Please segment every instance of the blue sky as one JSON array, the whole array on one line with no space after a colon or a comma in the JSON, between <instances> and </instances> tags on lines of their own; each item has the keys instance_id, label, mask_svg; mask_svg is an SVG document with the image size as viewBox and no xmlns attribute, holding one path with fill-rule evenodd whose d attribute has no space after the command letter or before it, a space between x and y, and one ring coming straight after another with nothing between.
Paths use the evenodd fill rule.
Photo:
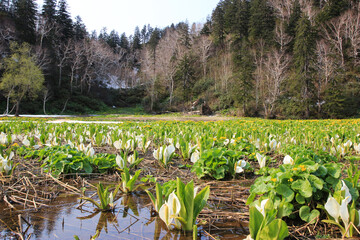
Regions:
<instances>
[{"instance_id":1,"label":"blue sky","mask_svg":"<svg viewBox=\"0 0 360 240\"><path fill-rule=\"evenodd\" d=\"M120 33L124 32L128 35L133 34L135 27L139 25L140 31L144 24L149 24L153 27L157 27L162 28L171 24L187 20L190 24L194 22L205 22L208 15L211 15L212 11L220 0L66 0L69 6L69 10L73 18L78 15L81 17L87 28L88 32L95 30L99 33L102 28L106 26L108 33L113 29ZM40 7L42 6L43 0L37 0Z\"/></svg>"}]
</instances>

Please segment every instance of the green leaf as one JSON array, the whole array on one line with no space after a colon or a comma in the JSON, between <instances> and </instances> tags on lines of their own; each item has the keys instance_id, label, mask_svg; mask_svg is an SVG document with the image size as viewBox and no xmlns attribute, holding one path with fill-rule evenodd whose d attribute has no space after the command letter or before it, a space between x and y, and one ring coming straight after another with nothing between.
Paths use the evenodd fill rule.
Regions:
<instances>
[{"instance_id":1,"label":"green leaf","mask_svg":"<svg viewBox=\"0 0 360 240\"><path fill-rule=\"evenodd\" d=\"M259 184L252 185L251 189L251 193L257 194L258 195L266 193L272 188L265 183L266 182L262 182Z\"/></svg>"},{"instance_id":2,"label":"green leaf","mask_svg":"<svg viewBox=\"0 0 360 240\"><path fill-rule=\"evenodd\" d=\"M186 231L191 231L194 223L193 221L194 217L194 183L195 182L191 181L185 186L185 195L183 196L184 200L184 202L187 214L185 220L186 218L187 223L183 230ZM185 216L180 216L183 217Z\"/></svg>"},{"instance_id":3,"label":"green leaf","mask_svg":"<svg viewBox=\"0 0 360 240\"><path fill-rule=\"evenodd\" d=\"M297 193L295 198L297 203L301 204L305 204L305 198L299 193Z\"/></svg>"},{"instance_id":4,"label":"green leaf","mask_svg":"<svg viewBox=\"0 0 360 240\"><path fill-rule=\"evenodd\" d=\"M316 222L316 218L319 217L320 213L319 211L315 209L311 211L310 207L306 206L302 206L299 211L299 215L302 220L311 224L314 224Z\"/></svg>"},{"instance_id":5,"label":"green leaf","mask_svg":"<svg viewBox=\"0 0 360 240\"><path fill-rule=\"evenodd\" d=\"M199 215L201 211L205 206L209 197L210 191L210 190L209 186L207 186L198 193L197 194L194 200L194 211L193 221L195 224L197 216Z\"/></svg>"},{"instance_id":6,"label":"green leaf","mask_svg":"<svg viewBox=\"0 0 360 240\"><path fill-rule=\"evenodd\" d=\"M130 179L128 180L127 184L126 182L126 187L127 187L129 192L132 192L134 189L135 182L136 182L141 172L141 169L139 169L139 170L135 172L134 176ZM130 178L130 176L129 174L129 178Z\"/></svg>"},{"instance_id":7,"label":"green leaf","mask_svg":"<svg viewBox=\"0 0 360 240\"><path fill-rule=\"evenodd\" d=\"M257 207L251 207L249 213L250 211L250 219L249 224L250 234L253 239L256 239L257 236L264 219L264 216L255 208Z\"/></svg>"},{"instance_id":8,"label":"green leaf","mask_svg":"<svg viewBox=\"0 0 360 240\"><path fill-rule=\"evenodd\" d=\"M283 217L290 216L290 215L292 212L294 207L293 206L291 203L282 201L277 208L278 212L277 213L277 218L281 218Z\"/></svg>"},{"instance_id":9,"label":"green leaf","mask_svg":"<svg viewBox=\"0 0 360 240\"><path fill-rule=\"evenodd\" d=\"M256 239L267 240L282 240L288 236L289 235L288 230L288 228L286 224L283 220L279 219L276 219L262 229Z\"/></svg>"},{"instance_id":10,"label":"green leaf","mask_svg":"<svg viewBox=\"0 0 360 240\"><path fill-rule=\"evenodd\" d=\"M314 175L310 175L308 178L308 179L313 186L318 189L321 190L323 189L323 184L324 184L323 180L319 178Z\"/></svg>"},{"instance_id":11,"label":"green leaf","mask_svg":"<svg viewBox=\"0 0 360 240\"><path fill-rule=\"evenodd\" d=\"M294 181L291 186L292 188L293 189L298 191L303 197L308 198L312 196L312 188L310 182L306 179L304 180L300 179L295 181Z\"/></svg>"},{"instance_id":12,"label":"green leaf","mask_svg":"<svg viewBox=\"0 0 360 240\"><path fill-rule=\"evenodd\" d=\"M294 198L294 193L288 186L284 184L281 184L276 187L276 193L280 195L284 198L286 202L291 202Z\"/></svg>"},{"instance_id":13,"label":"green leaf","mask_svg":"<svg viewBox=\"0 0 360 240\"><path fill-rule=\"evenodd\" d=\"M318 169L315 173L316 175L320 177L324 177L326 176L328 172L326 167L320 165Z\"/></svg>"}]
</instances>

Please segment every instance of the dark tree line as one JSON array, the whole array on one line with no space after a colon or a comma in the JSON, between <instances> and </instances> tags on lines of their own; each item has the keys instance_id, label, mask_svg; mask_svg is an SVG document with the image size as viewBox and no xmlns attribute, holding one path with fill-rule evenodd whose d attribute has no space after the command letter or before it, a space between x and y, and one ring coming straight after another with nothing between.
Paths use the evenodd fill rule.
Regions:
<instances>
[{"instance_id":1,"label":"dark tree line","mask_svg":"<svg viewBox=\"0 0 360 240\"><path fill-rule=\"evenodd\" d=\"M109 90L111 94L99 90L117 86L128 89L142 88L146 91L143 100L126 95L126 99L133 99L135 103L141 101L148 111L190 110L193 102L206 101L213 109L229 111L242 116L262 116L268 118L333 118L358 116L360 112L360 2L356 0L221 0L206 22L201 24L182 22L160 29L146 25L141 28L137 27L132 35L120 34L114 30L108 32L105 27L100 33L88 33L79 16L73 21L67 9L66 1L46 0L42 8L38 10L34 0L9 0L0 2L1 35L0 50L3 57L10 55L10 44L13 40L19 43L25 42L29 44L45 77L46 90L39 102L42 107L48 100L49 108L58 111L74 107L73 101L80 101L92 106L91 97L96 91L96 97L110 105L118 105L119 91Z\"/></svg>"}]
</instances>

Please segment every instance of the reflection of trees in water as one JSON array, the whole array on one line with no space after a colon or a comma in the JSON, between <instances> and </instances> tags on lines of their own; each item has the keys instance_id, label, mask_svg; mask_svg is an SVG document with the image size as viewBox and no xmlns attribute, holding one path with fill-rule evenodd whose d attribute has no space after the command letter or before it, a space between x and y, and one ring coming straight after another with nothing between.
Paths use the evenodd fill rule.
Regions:
<instances>
[{"instance_id":1,"label":"reflection of trees in water","mask_svg":"<svg viewBox=\"0 0 360 240\"><path fill-rule=\"evenodd\" d=\"M121 203L124 207L123 212L123 218L126 218L128 214L129 208L135 216L139 216L139 208L138 210L139 205L138 202L140 198L129 194L123 196Z\"/></svg>"},{"instance_id":2,"label":"reflection of trees in water","mask_svg":"<svg viewBox=\"0 0 360 240\"><path fill-rule=\"evenodd\" d=\"M30 222L32 225L33 229L33 233L37 239L38 238L40 239L42 238L40 238L45 227L45 219L38 216L37 215L39 214L30 214Z\"/></svg>"},{"instance_id":3,"label":"reflection of trees in water","mask_svg":"<svg viewBox=\"0 0 360 240\"><path fill-rule=\"evenodd\" d=\"M101 231L104 229L105 232L108 233L108 224L113 224L114 226L118 226L118 223L117 218L115 214L111 212L102 212L98 211L84 217L77 217L77 219L83 220L90 219L94 218L96 216L100 213L101 213L96 227L96 236L100 236Z\"/></svg>"},{"instance_id":4,"label":"reflection of trees in water","mask_svg":"<svg viewBox=\"0 0 360 240\"><path fill-rule=\"evenodd\" d=\"M133 194L128 194L123 196L121 202L121 203L124 207L123 214L123 218L126 218L128 214L129 208L135 216L139 216L139 215L141 212L142 208L143 208L150 203L150 200L147 194L141 194L131 193Z\"/></svg>"},{"instance_id":5,"label":"reflection of trees in water","mask_svg":"<svg viewBox=\"0 0 360 240\"><path fill-rule=\"evenodd\" d=\"M154 222L155 226L153 239L156 240L191 240L193 239L191 234L189 235L185 235L180 231L169 231L165 224L160 218L161 217L155 216L157 217L152 217L150 221L145 224L145 225L149 225Z\"/></svg>"},{"instance_id":6,"label":"reflection of trees in water","mask_svg":"<svg viewBox=\"0 0 360 240\"><path fill-rule=\"evenodd\" d=\"M61 206L58 201L57 203L60 205L56 205L56 201L52 206L42 208L39 212L29 214L34 233L33 233L37 238L41 238L42 234L46 231L46 236L50 236L55 229L56 231L56 227L60 226L61 222L62 222L63 218L61 218L62 213L65 213L66 215L70 215L74 207L67 207L65 212L64 209L64 205L69 204L75 204L77 201L77 196L71 197L61 198Z\"/></svg>"}]
</instances>

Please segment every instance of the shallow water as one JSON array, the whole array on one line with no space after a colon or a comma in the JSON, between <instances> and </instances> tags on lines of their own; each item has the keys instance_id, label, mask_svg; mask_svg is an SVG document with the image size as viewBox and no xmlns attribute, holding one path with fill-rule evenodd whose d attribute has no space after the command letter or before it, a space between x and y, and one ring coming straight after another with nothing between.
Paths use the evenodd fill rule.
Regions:
<instances>
[{"instance_id":1,"label":"shallow water","mask_svg":"<svg viewBox=\"0 0 360 240\"><path fill-rule=\"evenodd\" d=\"M189 240L193 237L184 235L179 232L168 232L163 222L157 217L151 217L151 204L147 194L136 194L123 196L116 201L117 205L115 212L96 212L91 203L83 205L82 210L76 209L80 202L77 195L64 195L60 196L48 207L44 207L37 211L22 210L12 211L4 211L0 213L0 239L16 239L10 229L16 230L18 227L18 215L21 214L31 226L22 220L22 226L23 230L27 229L25 236L31 236L30 239L74 239L75 234L81 239L89 239L99 231L99 239L176 239ZM224 225L214 226L209 229L200 229L198 233L202 234L198 239L210 239L204 231L206 231L214 237L221 239L242 239L246 232L239 224L232 225L228 224ZM5 209L8 207L1 203L0 209Z\"/></svg>"}]
</instances>

